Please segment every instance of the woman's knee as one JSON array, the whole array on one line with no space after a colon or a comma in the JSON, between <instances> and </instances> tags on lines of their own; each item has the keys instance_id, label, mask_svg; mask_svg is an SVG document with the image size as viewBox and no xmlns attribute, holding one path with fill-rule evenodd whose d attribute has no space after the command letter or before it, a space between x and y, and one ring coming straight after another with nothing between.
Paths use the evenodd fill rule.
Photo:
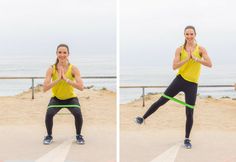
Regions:
<instances>
[{"instance_id":1,"label":"woman's knee","mask_svg":"<svg viewBox=\"0 0 236 162\"><path fill-rule=\"evenodd\" d=\"M187 119L193 120L193 110L187 107L186 108L186 115Z\"/></svg>"},{"instance_id":2,"label":"woman's knee","mask_svg":"<svg viewBox=\"0 0 236 162\"><path fill-rule=\"evenodd\" d=\"M76 117L78 117L82 118L82 116L81 112L79 108L74 108L75 109L71 110L71 113Z\"/></svg>"},{"instance_id":3,"label":"woman's knee","mask_svg":"<svg viewBox=\"0 0 236 162\"><path fill-rule=\"evenodd\" d=\"M55 116L56 112L57 111L52 110L52 108L50 108L47 110L46 117L47 118L53 118Z\"/></svg>"},{"instance_id":4,"label":"woman's knee","mask_svg":"<svg viewBox=\"0 0 236 162\"><path fill-rule=\"evenodd\" d=\"M163 97L160 97L159 100L157 100L154 104L153 103L154 107L159 107L165 104L165 103L169 100Z\"/></svg>"}]
</instances>

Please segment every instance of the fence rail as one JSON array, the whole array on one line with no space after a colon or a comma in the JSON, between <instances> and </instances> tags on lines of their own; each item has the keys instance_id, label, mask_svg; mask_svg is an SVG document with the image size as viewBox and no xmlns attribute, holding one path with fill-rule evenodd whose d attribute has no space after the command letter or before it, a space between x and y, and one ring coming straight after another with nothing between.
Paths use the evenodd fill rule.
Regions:
<instances>
[{"instance_id":1,"label":"fence rail","mask_svg":"<svg viewBox=\"0 0 236 162\"><path fill-rule=\"evenodd\" d=\"M166 88L169 86L141 86L139 85L131 86L124 85L119 87L125 89L131 88L135 88L136 89L140 88L142 89L142 93L143 107L145 106L145 89L148 88ZM232 85L200 85L197 87L212 88L216 88L216 87L220 88L223 87L221 88L228 87L232 87L233 89L233 86L235 91L236 89L236 84Z\"/></svg>"},{"instance_id":2,"label":"fence rail","mask_svg":"<svg viewBox=\"0 0 236 162\"><path fill-rule=\"evenodd\" d=\"M32 99L34 99L34 86L35 88L34 84L34 80L37 79L43 79L46 77L38 77L34 76L32 77L0 77L0 80L7 80L16 79L14 80L23 79L28 79L32 80L31 88L32 90ZM83 77L81 78L83 79L116 79L116 76L85 76Z\"/></svg>"}]
</instances>

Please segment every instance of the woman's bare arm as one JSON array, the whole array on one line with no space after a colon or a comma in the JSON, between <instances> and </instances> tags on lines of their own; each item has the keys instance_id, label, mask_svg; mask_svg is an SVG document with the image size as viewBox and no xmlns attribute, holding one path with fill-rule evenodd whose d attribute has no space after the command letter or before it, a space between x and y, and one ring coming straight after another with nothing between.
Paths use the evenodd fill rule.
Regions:
<instances>
[{"instance_id":1,"label":"woman's bare arm","mask_svg":"<svg viewBox=\"0 0 236 162\"><path fill-rule=\"evenodd\" d=\"M184 60L181 61L180 58L181 47L180 47L176 49L175 56L173 62L173 67L172 65L173 69L174 70L175 70L182 66L183 65L190 59L190 55Z\"/></svg>"},{"instance_id":2,"label":"woman's bare arm","mask_svg":"<svg viewBox=\"0 0 236 162\"><path fill-rule=\"evenodd\" d=\"M56 80L52 82L52 80L51 82L52 76L53 68L51 67L47 70L46 75L43 86L43 91L45 92L49 90L50 89L59 82L61 77L59 77L60 78ZM60 76L60 74L58 75Z\"/></svg>"},{"instance_id":3,"label":"woman's bare arm","mask_svg":"<svg viewBox=\"0 0 236 162\"><path fill-rule=\"evenodd\" d=\"M79 69L77 67L73 66L72 69L72 73L75 78L75 82L72 81L68 79L66 79L66 82L75 88L81 90L79 91L83 91L84 87L83 82L81 78Z\"/></svg>"},{"instance_id":4,"label":"woman's bare arm","mask_svg":"<svg viewBox=\"0 0 236 162\"><path fill-rule=\"evenodd\" d=\"M197 62L201 63L203 65L208 67L212 67L212 63L210 58L207 53L206 49L202 47L200 47L200 52L202 56L203 59L197 59Z\"/></svg>"}]
</instances>

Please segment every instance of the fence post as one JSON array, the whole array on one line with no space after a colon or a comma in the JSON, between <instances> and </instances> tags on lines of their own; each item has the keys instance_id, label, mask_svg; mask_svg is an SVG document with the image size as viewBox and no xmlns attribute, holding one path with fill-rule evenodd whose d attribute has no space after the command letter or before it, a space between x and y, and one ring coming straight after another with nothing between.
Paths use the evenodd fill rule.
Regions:
<instances>
[{"instance_id":1,"label":"fence post","mask_svg":"<svg viewBox=\"0 0 236 162\"><path fill-rule=\"evenodd\" d=\"M32 76L32 99L34 99L34 78Z\"/></svg>"},{"instance_id":2,"label":"fence post","mask_svg":"<svg viewBox=\"0 0 236 162\"><path fill-rule=\"evenodd\" d=\"M145 89L146 88L142 87L142 93L143 103L143 107L145 107Z\"/></svg>"}]
</instances>

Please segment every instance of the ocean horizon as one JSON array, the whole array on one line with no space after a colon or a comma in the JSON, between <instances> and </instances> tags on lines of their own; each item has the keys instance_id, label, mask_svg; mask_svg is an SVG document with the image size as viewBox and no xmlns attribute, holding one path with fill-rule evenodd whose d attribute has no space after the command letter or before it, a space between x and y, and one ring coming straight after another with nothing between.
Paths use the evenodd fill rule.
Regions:
<instances>
[{"instance_id":1,"label":"ocean horizon","mask_svg":"<svg viewBox=\"0 0 236 162\"><path fill-rule=\"evenodd\" d=\"M3 55L0 60L0 76L3 77L32 77L30 76L44 77L47 69L54 63L56 58L55 55L35 55L37 56L17 55L11 56ZM145 66L145 65L134 66L120 66L120 86L125 85L135 85L156 86L163 85L168 86L176 76L177 71L173 71L169 65L163 66L159 65ZM72 55L70 58L70 62L79 68L82 76L116 76L116 59L115 55L100 55L90 56ZM200 75L199 85L234 85L236 82L236 65L230 64L223 64L221 65L216 65L211 68L202 67L201 76ZM0 79L0 96L13 96L23 92L31 88L31 80L4 80ZM227 97L236 98L236 92L232 86L228 88L198 88L198 94L202 96L211 96L215 98ZM99 89L105 88L116 92L116 79L84 79L85 86L94 86L94 88ZM141 97L142 93L142 89L120 89L120 103L125 103L130 102ZM145 94L152 93L161 93L166 89L149 88L145 90ZM43 83L43 79L37 79L35 82L35 86Z\"/></svg>"},{"instance_id":2,"label":"ocean horizon","mask_svg":"<svg viewBox=\"0 0 236 162\"><path fill-rule=\"evenodd\" d=\"M121 72L120 79L120 85L123 86L168 86L172 81L175 77L177 73L177 70L172 70L171 66L154 66L156 65L151 66L147 66L132 66L121 67L120 74ZM234 85L236 82L236 71L232 69L236 69L236 65L228 64L224 64L220 65L216 65L211 68L207 68L202 66L201 73L198 85ZM210 96L214 98L220 98L225 97L236 98L236 92L233 87L217 88L219 87L209 88L202 88L198 87L198 95L203 96L201 97L206 97ZM120 103L122 104L130 102L136 99L139 99L142 95L142 88L134 89L126 89L120 88ZM160 93L164 92L166 88L149 88L145 89L145 96L149 93Z\"/></svg>"},{"instance_id":3,"label":"ocean horizon","mask_svg":"<svg viewBox=\"0 0 236 162\"><path fill-rule=\"evenodd\" d=\"M54 64L56 59L56 55L49 55L51 56L43 55L17 55L11 56L5 55L0 57L0 77L45 77L46 72L49 67ZM116 61L115 54L111 55L94 55L96 56L88 55L89 56L73 55L69 57L70 63L78 67L80 71L82 77L89 76L116 76ZM31 80L22 79L12 80L13 79L6 80L0 79L0 96L13 96L21 93L31 88ZM112 91L116 91L116 79L83 79L85 86L93 86L97 89L105 88ZM39 84L43 84L43 79L35 79L35 86Z\"/></svg>"}]
</instances>

